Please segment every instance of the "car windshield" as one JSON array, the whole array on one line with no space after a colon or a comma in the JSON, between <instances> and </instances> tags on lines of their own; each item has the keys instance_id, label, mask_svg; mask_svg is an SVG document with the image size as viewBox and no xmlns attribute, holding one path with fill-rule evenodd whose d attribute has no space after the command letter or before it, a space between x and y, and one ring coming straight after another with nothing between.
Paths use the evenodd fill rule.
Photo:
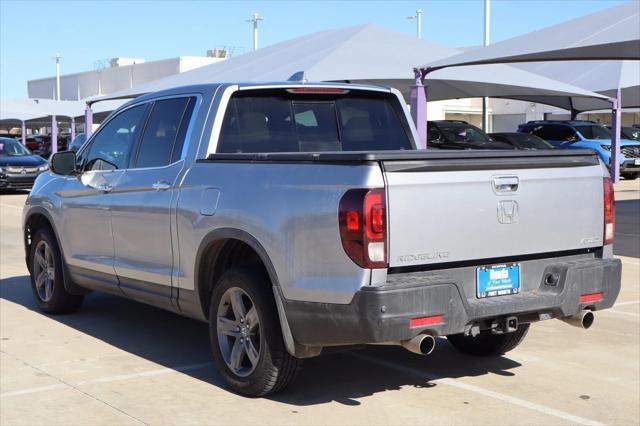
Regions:
<instances>
[{"instance_id":1,"label":"car windshield","mask_svg":"<svg viewBox=\"0 0 640 426\"><path fill-rule=\"evenodd\" d=\"M536 135L523 133L523 134L514 135L512 136L516 143L519 148L526 149L552 149L554 145L552 145Z\"/></svg>"},{"instance_id":2,"label":"car windshield","mask_svg":"<svg viewBox=\"0 0 640 426\"><path fill-rule=\"evenodd\" d=\"M611 139L611 131L604 126L600 125L584 125L582 126L577 126L576 129L582 134L584 138L589 139Z\"/></svg>"},{"instance_id":3,"label":"car windshield","mask_svg":"<svg viewBox=\"0 0 640 426\"><path fill-rule=\"evenodd\" d=\"M0 141L0 155L5 156L20 156L33 155L30 151L20 143L14 140L10 139L2 138Z\"/></svg>"},{"instance_id":4,"label":"car windshield","mask_svg":"<svg viewBox=\"0 0 640 426\"><path fill-rule=\"evenodd\" d=\"M448 142L472 142L489 143L494 141L489 137L480 129L472 125L465 123L437 123L437 126L441 131Z\"/></svg>"}]
</instances>

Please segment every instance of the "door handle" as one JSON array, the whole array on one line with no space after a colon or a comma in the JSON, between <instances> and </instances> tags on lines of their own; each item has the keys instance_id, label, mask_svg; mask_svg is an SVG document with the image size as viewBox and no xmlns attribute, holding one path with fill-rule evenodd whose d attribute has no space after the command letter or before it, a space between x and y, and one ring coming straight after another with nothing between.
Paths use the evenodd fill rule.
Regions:
<instances>
[{"instance_id":1,"label":"door handle","mask_svg":"<svg viewBox=\"0 0 640 426\"><path fill-rule=\"evenodd\" d=\"M493 188L496 193L509 193L517 191L519 184L519 178L516 176L504 176L500 177L493 177Z\"/></svg>"},{"instance_id":2,"label":"door handle","mask_svg":"<svg viewBox=\"0 0 640 426\"><path fill-rule=\"evenodd\" d=\"M171 188L171 184L169 182L163 181L159 181L152 184L153 189L157 191L162 191L167 190Z\"/></svg>"},{"instance_id":3,"label":"door handle","mask_svg":"<svg viewBox=\"0 0 640 426\"><path fill-rule=\"evenodd\" d=\"M89 187L98 191L104 192L106 193L111 192L113 188L110 184L106 183L102 183L98 184L88 184Z\"/></svg>"}]
</instances>

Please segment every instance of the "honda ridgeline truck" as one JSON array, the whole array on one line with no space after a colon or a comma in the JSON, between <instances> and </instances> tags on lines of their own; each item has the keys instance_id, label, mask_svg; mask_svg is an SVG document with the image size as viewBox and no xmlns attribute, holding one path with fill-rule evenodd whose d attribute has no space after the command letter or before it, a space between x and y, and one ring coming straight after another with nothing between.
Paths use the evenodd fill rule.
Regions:
<instances>
[{"instance_id":1,"label":"honda ridgeline truck","mask_svg":"<svg viewBox=\"0 0 640 426\"><path fill-rule=\"evenodd\" d=\"M108 292L208 322L213 359L231 389L245 395L260 396L281 390L292 381L303 359L320 355L324 348L360 344L400 345L415 353L429 354L443 335L462 352L485 356L507 352L522 342L532 322L557 318L586 329L595 320L592 312L611 307L620 291L621 263L611 255L614 232L614 204L612 187L606 169L594 151L586 150L457 150L416 150L417 136L400 93L392 89L344 84L217 84L183 87L137 97L111 114L78 152L59 152L51 159L51 170L39 176L23 210L24 241L33 294L41 310L53 314L76 311L91 290Z\"/></svg>"}]
</instances>

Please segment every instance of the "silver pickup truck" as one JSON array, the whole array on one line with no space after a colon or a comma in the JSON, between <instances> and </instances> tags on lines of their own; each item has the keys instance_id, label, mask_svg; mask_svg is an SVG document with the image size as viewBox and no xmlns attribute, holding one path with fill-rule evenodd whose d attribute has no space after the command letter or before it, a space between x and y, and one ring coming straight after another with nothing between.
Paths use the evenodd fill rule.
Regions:
<instances>
[{"instance_id":1,"label":"silver pickup truck","mask_svg":"<svg viewBox=\"0 0 640 426\"><path fill-rule=\"evenodd\" d=\"M532 322L557 318L587 329L594 320L593 312L612 306L620 290L621 263L611 255L614 232L613 190L607 172L594 152L585 150L479 151L416 150L417 135L399 92L385 88L342 84L283 83L279 84L214 84L179 88L138 97L111 114L78 152L60 152L53 156L50 171L40 176L27 200L23 220L26 255L34 298L42 311L53 314L76 311L89 291L98 290L129 298L208 322L213 359L232 390L255 397L282 390L295 376L302 359L317 356L327 347L366 344L400 345L415 353L429 354L443 335L460 351L484 356L505 353L522 342Z\"/></svg>"}]
</instances>

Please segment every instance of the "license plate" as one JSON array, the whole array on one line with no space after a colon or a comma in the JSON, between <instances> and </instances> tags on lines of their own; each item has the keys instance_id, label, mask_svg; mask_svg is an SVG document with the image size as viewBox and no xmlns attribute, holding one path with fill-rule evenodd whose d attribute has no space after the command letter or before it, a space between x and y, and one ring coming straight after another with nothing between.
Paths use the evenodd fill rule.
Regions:
<instances>
[{"instance_id":1,"label":"license plate","mask_svg":"<svg viewBox=\"0 0 640 426\"><path fill-rule=\"evenodd\" d=\"M634 165L639 166L640 164L640 159L635 159L634 161Z\"/></svg>"},{"instance_id":2,"label":"license plate","mask_svg":"<svg viewBox=\"0 0 640 426\"><path fill-rule=\"evenodd\" d=\"M482 298L515 294L519 293L520 287L520 265L515 262L510 264L504 264L481 267L477 268L477 297Z\"/></svg>"}]
</instances>

